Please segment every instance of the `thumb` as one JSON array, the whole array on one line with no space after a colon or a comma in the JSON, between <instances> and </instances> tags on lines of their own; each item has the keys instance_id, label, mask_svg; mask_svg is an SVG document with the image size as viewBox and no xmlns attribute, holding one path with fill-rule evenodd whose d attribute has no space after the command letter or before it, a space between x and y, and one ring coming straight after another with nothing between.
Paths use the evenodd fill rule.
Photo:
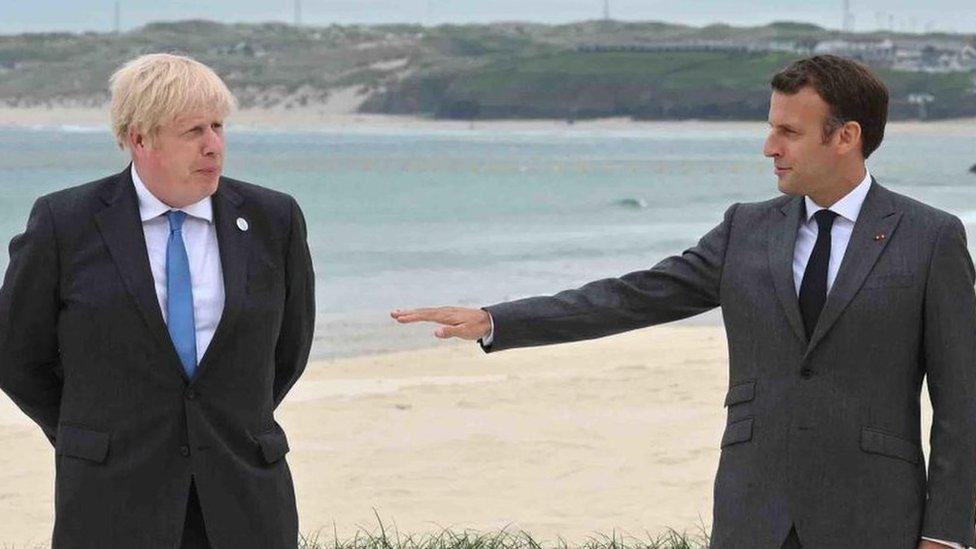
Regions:
<instances>
[{"instance_id":1,"label":"thumb","mask_svg":"<svg viewBox=\"0 0 976 549\"><path fill-rule=\"evenodd\" d=\"M457 327L453 326L441 326L435 330L434 335L439 338L445 339L457 336Z\"/></svg>"}]
</instances>

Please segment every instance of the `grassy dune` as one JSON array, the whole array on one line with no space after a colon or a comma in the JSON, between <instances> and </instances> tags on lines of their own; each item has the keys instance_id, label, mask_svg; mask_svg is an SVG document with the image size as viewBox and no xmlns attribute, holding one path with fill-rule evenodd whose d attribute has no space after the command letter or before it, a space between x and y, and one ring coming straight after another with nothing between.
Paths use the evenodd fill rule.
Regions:
<instances>
[{"instance_id":1,"label":"grassy dune","mask_svg":"<svg viewBox=\"0 0 976 549\"><path fill-rule=\"evenodd\" d=\"M798 54L745 51L629 51L628 46L716 41L742 45L772 41L808 44L834 39L956 42L972 39L961 35L845 34L809 25L776 23L760 27L707 26L702 28L653 22L616 22L592 21L561 25L518 23L437 26L401 25L296 27L279 23L230 24L208 21L153 23L126 33L57 33L0 35L0 103L15 107L102 106L108 98L106 79L122 62L142 53L164 51L187 53L216 68L245 106L295 108L325 103L334 94L353 89L363 101L362 112L458 118L545 118L570 119L624 116L639 119L712 119L763 120L766 115L769 77ZM927 111L931 119L976 116L973 75L964 73L936 74L880 71L892 90L892 119L916 117L919 109L907 101L910 94L929 93L936 98ZM593 45L611 49L617 51L593 51Z\"/></svg>"},{"instance_id":2,"label":"grassy dune","mask_svg":"<svg viewBox=\"0 0 976 549\"><path fill-rule=\"evenodd\" d=\"M708 538L703 526L700 533L692 535L672 530L656 535L647 534L641 538L616 533L606 534L595 534L584 542L571 545L562 540L537 540L528 532L504 529L492 532L483 532L468 530L454 531L448 528L436 533L415 535L402 535L395 527L389 528L377 517L378 525L374 530L361 529L351 539L341 540L335 534L325 535L319 533L303 537L298 549L544 549L708 549Z\"/></svg>"}]
</instances>

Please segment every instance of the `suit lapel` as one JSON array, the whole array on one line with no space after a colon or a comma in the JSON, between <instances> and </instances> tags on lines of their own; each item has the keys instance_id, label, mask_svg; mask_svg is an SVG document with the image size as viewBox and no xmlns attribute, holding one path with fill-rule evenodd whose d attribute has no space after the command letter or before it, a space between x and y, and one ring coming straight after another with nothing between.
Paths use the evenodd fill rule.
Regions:
<instances>
[{"instance_id":1,"label":"suit lapel","mask_svg":"<svg viewBox=\"0 0 976 549\"><path fill-rule=\"evenodd\" d=\"M164 349L169 349L174 369L185 381L189 381L183 369L162 316L149 263L148 254L139 213L138 200L131 176L131 166L118 176L116 184L108 187L102 198L107 206L96 215L96 224L126 287L149 330ZM221 318L214 336L199 364L195 380L199 378L221 345L225 343L243 304L247 270L247 232L240 230L236 225L243 199L222 180L213 198L214 215L225 291L225 303Z\"/></svg>"},{"instance_id":2,"label":"suit lapel","mask_svg":"<svg viewBox=\"0 0 976 549\"><path fill-rule=\"evenodd\" d=\"M869 273L886 247L901 218L901 213L895 210L888 195L889 191L873 181L860 212L835 280L830 291L807 350L807 356L812 351L834 324L860 288ZM885 237L875 239L880 235Z\"/></svg>"},{"instance_id":3,"label":"suit lapel","mask_svg":"<svg viewBox=\"0 0 976 549\"><path fill-rule=\"evenodd\" d=\"M245 295L250 232L242 230L237 225L238 218L243 216L240 208L243 203L243 199L223 178L213 196L214 220L217 236L225 294L224 308L213 338L199 364L194 381L201 377L227 340L242 309Z\"/></svg>"},{"instance_id":4,"label":"suit lapel","mask_svg":"<svg viewBox=\"0 0 976 549\"><path fill-rule=\"evenodd\" d=\"M131 165L117 177L116 184L108 187L101 198L108 206L96 214L95 221L113 261L116 265L127 291L133 299L150 332L163 349L171 349L173 360L167 361L174 364L180 374L185 376L162 316L151 270L139 210L138 201L131 175Z\"/></svg>"},{"instance_id":5,"label":"suit lapel","mask_svg":"<svg viewBox=\"0 0 976 549\"><path fill-rule=\"evenodd\" d=\"M802 197L792 197L780 208L773 211L769 228L768 258L776 293L783 307L788 321L798 338L803 342L807 340L797 298L793 272L793 257L798 228L803 211Z\"/></svg>"}]
</instances>

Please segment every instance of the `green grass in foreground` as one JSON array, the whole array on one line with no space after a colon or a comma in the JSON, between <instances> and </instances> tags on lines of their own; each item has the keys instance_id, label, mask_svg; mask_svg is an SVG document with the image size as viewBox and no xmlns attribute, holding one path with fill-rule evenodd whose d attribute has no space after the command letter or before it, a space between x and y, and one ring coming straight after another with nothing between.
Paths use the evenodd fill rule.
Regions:
<instances>
[{"instance_id":1,"label":"green grass in foreground","mask_svg":"<svg viewBox=\"0 0 976 549\"><path fill-rule=\"evenodd\" d=\"M643 539L615 534L608 535L600 534L589 537L586 541L571 545L560 539L553 542L535 539L528 532L514 532L504 529L496 532L460 531L443 530L436 534L402 535L395 529L391 532L386 530L381 523L378 533L361 529L351 539L341 540L335 535L328 539L318 534L302 537L297 549L708 549L708 534L691 535L671 530L654 537L649 534ZM17 549L15 545L0 544L0 549ZM35 545L32 549L47 549L48 545Z\"/></svg>"},{"instance_id":2,"label":"green grass in foreground","mask_svg":"<svg viewBox=\"0 0 976 549\"><path fill-rule=\"evenodd\" d=\"M560 539L554 542L534 539L530 533L522 531L515 532L504 529L494 532L482 532L469 530L457 531L446 529L434 534L412 535L403 535L394 527L390 531L380 520L378 528L371 532L362 527L351 539L341 540L334 533L330 540L319 534L303 537L298 549L549 549L576 549L708 549L708 537L703 526L700 534L692 535L670 529L655 537L648 533L644 539L630 536L597 534L580 543L571 545Z\"/></svg>"}]
</instances>

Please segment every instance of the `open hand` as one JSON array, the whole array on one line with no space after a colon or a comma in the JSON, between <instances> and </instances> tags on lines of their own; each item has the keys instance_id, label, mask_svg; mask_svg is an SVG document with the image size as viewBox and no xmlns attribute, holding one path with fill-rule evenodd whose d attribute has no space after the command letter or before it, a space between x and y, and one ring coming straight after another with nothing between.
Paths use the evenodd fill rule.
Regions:
<instances>
[{"instance_id":1,"label":"open hand","mask_svg":"<svg viewBox=\"0 0 976 549\"><path fill-rule=\"evenodd\" d=\"M442 324L433 332L436 337L444 339L455 337L468 340L477 340L487 337L491 330L491 322L489 313L481 309L454 307L438 307L407 310L397 309L391 312L391 317L400 323L431 322Z\"/></svg>"}]
</instances>

